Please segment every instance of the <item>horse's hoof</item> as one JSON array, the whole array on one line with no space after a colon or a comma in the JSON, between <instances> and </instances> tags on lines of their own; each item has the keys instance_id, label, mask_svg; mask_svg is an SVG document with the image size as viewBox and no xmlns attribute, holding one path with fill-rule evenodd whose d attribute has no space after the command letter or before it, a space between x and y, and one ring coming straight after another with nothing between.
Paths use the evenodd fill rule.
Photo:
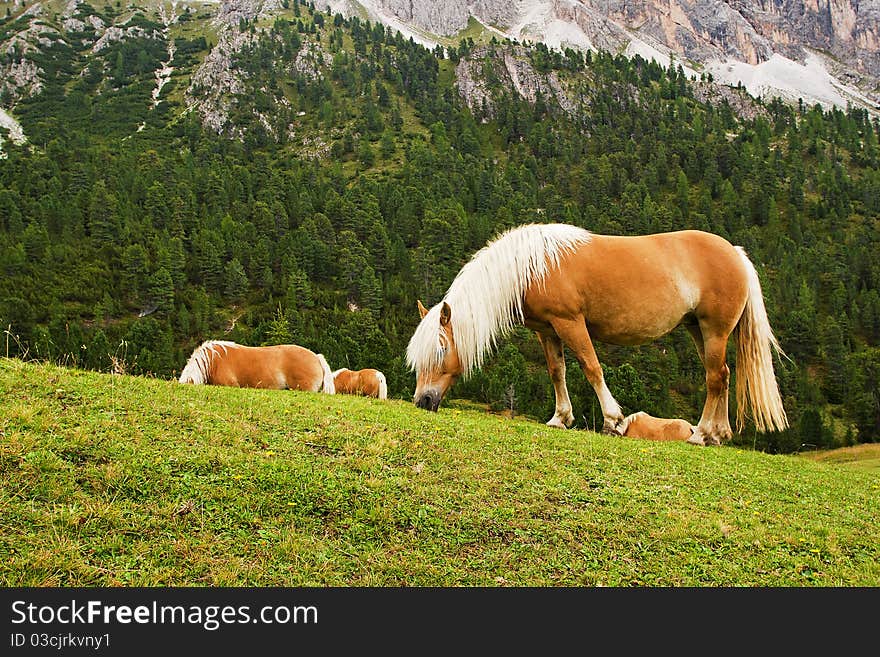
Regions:
<instances>
[{"instance_id":1,"label":"horse's hoof","mask_svg":"<svg viewBox=\"0 0 880 657\"><path fill-rule=\"evenodd\" d=\"M698 432L694 432L687 440L686 442L694 445L703 446L706 444L702 435Z\"/></svg>"},{"instance_id":2,"label":"horse's hoof","mask_svg":"<svg viewBox=\"0 0 880 657\"><path fill-rule=\"evenodd\" d=\"M575 422L575 417L570 413L564 416L556 414L546 423L549 426L556 428L566 429L571 427Z\"/></svg>"},{"instance_id":3,"label":"horse's hoof","mask_svg":"<svg viewBox=\"0 0 880 657\"><path fill-rule=\"evenodd\" d=\"M606 422L603 426L602 433L608 435L623 436L623 433L619 427L621 426L622 422L617 422L613 424Z\"/></svg>"}]
</instances>

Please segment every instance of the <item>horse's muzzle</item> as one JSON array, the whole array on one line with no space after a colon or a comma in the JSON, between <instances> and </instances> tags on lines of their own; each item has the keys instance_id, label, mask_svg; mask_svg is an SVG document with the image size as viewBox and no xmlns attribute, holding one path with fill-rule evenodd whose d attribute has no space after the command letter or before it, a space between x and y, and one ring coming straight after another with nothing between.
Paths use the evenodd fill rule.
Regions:
<instances>
[{"instance_id":1,"label":"horse's muzzle","mask_svg":"<svg viewBox=\"0 0 880 657\"><path fill-rule=\"evenodd\" d=\"M415 405L419 408L435 412L437 411L442 397L438 393L428 392L424 392L421 396L414 400Z\"/></svg>"}]
</instances>

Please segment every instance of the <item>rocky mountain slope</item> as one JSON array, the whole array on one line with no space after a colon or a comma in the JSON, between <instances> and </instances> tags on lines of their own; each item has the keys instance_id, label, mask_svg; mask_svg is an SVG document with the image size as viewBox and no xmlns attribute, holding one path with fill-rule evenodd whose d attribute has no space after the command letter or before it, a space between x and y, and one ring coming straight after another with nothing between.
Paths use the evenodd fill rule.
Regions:
<instances>
[{"instance_id":1,"label":"rocky mountain slope","mask_svg":"<svg viewBox=\"0 0 880 657\"><path fill-rule=\"evenodd\" d=\"M848 103L877 107L880 102L880 0L740 0L733 2L714 0L512 0L319 0L318 4L344 13L365 15L411 33L414 38L430 44L452 40L468 29L469 21L477 21L488 32L518 40L541 41L555 47L601 49L652 58L665 65L673 55L692 74L710 73L716 81L735 86L742 83L754 96L779 96L789 100L843 107Z\"/></svg>"},{"instance_id":2,"label":"rocky mountain slope","mask_svg":"<svg viewBox=\"0 0 880 657\"><path fill-rule=\"evenodd\" d=\"M561 0L454 0L448 3L437 0L317 0L318 8L379 21L425 44L456 47L463 37L487 44L492 37L544 42L555 48L598 49L652 58L665 65L671 61L697 81L702 97L725 97L745 115L753 112L753 104L743 100L740 86L755 96L780 95L788 100L844 107L849 103L877 109L880 96L879 0L834 0L825 5L793 0L763 4L744 2L729 4L708 0L669 3ZM163 97L175 97L215 131L242 135L241 129L230 125L230 115L245 88L236 58L254 45L253 24L270 25L276 16L293 16L297 8L288 0L248 0L118 3L101 7L79 0L12 0L0 28L0 109L7 138L19 141L27 137L16 120L16 105L70 75L91 78L119 69L118 57L139 59L135 66L152 70L151 104L155 107ZM505 79L524 97L534 97L535 80L512 49L504 58ZM328 70L333 57L307 41L291 66L315 78ZM457 87L471 107L482 91L467 60L457 67ZM560 81L547 78L541 82L562 107L569 112L576 102L570 94L560 93ZM290 130L264 111L260 119L273 139Z\"/></svg>"}]
</instances>

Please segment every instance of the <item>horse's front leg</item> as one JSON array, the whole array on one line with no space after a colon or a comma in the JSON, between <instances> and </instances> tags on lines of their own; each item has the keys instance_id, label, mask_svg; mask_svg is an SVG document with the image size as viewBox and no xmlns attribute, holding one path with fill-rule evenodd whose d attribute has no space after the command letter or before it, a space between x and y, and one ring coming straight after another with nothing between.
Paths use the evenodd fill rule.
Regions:
<instances>
[{"instance_id":1,"label":"horse's front leg","mask_svg":"<svg viewBox=\"0 0 880 657\"><path fill-rule=\"evenodd\" d=\"M535 332L543 349L550 378L554 387L556 403L554 416L546 423L549 427L568 428L574 423L575 419L572 411L572 407L566 383L566 368L564 358L562 342L556 334L544 334Z\"/></svg>"},{"instance_id":2,"label":"horse's front leg","mask_svg":"<svg viewBox=\"0 0 880 657\"><path fill-rule=\"evenodd\" d=\"M604 376L583 316L572 319L557 319L551 320L551 324L559 337L565 345L569 347L575 355L587 379L595 391L601 406L604 420L603 425L603 433L622 435L625 425L625 418L620 406L611 393L604 380Z\"/></svg>"}]
</instances>

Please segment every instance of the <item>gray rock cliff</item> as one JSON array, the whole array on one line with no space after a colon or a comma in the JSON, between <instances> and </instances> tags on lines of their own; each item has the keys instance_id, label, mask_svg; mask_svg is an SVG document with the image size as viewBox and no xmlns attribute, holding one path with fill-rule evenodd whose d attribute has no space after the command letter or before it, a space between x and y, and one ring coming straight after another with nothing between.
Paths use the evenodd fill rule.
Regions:
<instances>
[{"instance_id":1,"label":"gray rock cliff","mask_svg":"<svg viewBox=\"0 0 880 657\"><path fill-rule=\"evenodd\" d=\"M833 78L831 87L850 86L874 104L880 106L880 0L364 0L359 4L375 19L404 24L420 35L431 34L454 41L472 17L505 36L518 40L544 41L553 46L589 47L604 50L662 54L674 53L679 60L689 63L694 72L712 63L738 62L754 66L767 62L776 55L803 65L809 57L817 58ZM351 0L318 0L317 5L351 12ZM790 83L809 97L811 81Z\"/></svg>"}]
</instances>

